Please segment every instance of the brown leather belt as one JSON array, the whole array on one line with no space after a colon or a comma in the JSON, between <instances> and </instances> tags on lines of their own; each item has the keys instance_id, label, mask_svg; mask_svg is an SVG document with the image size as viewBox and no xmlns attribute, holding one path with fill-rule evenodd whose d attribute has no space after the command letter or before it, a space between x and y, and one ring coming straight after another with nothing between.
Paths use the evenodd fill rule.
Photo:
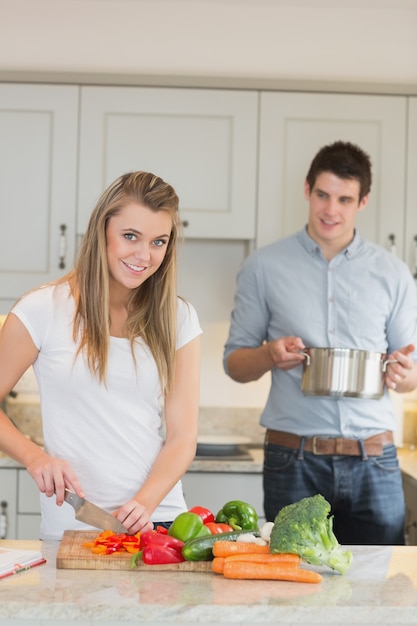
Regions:
<instances>
[{"instance_id":1,"label":"brown leather belt","mask_svg":"<svg viewBox=\"0 0 417 626\"><path fill-rule=\"evenodd\" d=\"M279 445L295 449L300 449L302 445L302 441L304 438L304 445L303 450L318 455L338 455L359 456L363 456L360 440L343 438L339 437L335 438L329 438L321 436L303 437L290 433L267 429L266 434L265 443ZM393 433L390 431L386 431L363 440L362 441L365 451L368 456L381 456L383 452L383 445L394 444Z\"/></svg>"}]
</instances>

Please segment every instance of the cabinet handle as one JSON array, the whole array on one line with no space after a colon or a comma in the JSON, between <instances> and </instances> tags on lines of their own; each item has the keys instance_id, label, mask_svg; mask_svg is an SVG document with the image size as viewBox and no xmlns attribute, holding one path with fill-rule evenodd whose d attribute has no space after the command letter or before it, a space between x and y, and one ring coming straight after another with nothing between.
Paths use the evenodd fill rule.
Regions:
<instances>
[{"instance_id":1,"label":"cabinet handle","mask_svg":"<svg viewBox=\"0 0 417 626\"><path fill-rule=\"evenodd\" d=\"M185 228L189 226L189 224L188 220L183 220L182 222L182 226Z\"/></svg>"},{"instance_id":2,"label":"cabinet handle","mask_svg":"<svg viewBox=\"0 0 417 626\"><path fill-rule=\"evenodd\" d=\"M7 502L3 500L0 504L1 508L0 517L0 539L6 539L7 535L8 526L7 519Z\"/></svg>"},{"instance_id":3,"label":"cabinet handle","mask_svg":"<svg viewBox=\"0 0 417 626\"><path fill-rule=\"evenodd\" d=\"M395 236L394 234L390 234L388 237L390 243L389 244L389 249L395 256L396 254L396 245Z\"/></svg>"},{"instance_id":4,"label":"cabinet handle","mask_svg":"<svg viewBox=\"0 0 417 626\"><path fill-rule=\"evenodd\" d=\"M59 267L60 269L64 269L66 265L65 266L66 248L66 228L67 228L65 224L61 224L60 229L60 248L59 263Z\"/></svg>"}]
</instances>

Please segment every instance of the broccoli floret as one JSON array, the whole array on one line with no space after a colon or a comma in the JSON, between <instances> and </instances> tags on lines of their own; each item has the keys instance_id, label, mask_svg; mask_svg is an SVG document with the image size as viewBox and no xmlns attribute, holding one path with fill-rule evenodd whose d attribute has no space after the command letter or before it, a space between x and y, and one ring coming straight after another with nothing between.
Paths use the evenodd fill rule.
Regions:
<instances>
[{"instance_id":1,"label":"broccoli floret","mask_svg":"<svg viewBox=\"0 0 417 626\"><path fill-rule=\"evenodd\" d=\"M333 516L330 516L330 505L320 493L314 496L304 498L281 509L276 516L270 539L270 549L272 553L295 553L308 563L316 565L325 565L343 575L348 569L352 560L352 553L348 551L343 551L333 531Z\"/></svg>"}]
</instances>

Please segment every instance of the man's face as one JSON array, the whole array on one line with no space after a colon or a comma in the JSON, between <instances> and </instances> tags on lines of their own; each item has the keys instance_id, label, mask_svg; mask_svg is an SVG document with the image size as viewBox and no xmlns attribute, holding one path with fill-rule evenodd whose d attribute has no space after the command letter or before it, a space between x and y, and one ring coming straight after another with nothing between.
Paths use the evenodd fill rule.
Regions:
<instances>
[{"instance_id":1,"label":"man's face","mask_svg":"<svg viewBox=\"0 0 417 626\"><path fill-rule=\"evenodd\" d=\"M318 176L312 190L305 181L305 196L309 203L308 233L319 244L324 251L328 250L336 254L350 243L353 237L357 213L363 210L368 200L368 195L359 202L360 182L354 179L343 179L330 172L322 172Z\"/></svg>"}]
</instances>

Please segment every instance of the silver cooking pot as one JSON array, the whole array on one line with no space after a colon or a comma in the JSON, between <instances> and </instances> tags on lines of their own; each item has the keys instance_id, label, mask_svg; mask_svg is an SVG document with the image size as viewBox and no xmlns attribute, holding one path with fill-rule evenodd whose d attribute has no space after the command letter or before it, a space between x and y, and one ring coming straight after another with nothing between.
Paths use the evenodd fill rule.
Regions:
<instances>
[{"instance_id":1,"label":"silver cooking pot","mask_svg":"<svg viewBox=\"0 0 417 626\"><path fill-rule=\"evenodd\" d=\"M388 364L397 360L389 360L387 355L383 353L344 348L307 348L301 352L306 357L303 363L303 371L301 387L304 395L321 396L343 396L373 399L380 399L384 393L384 375Z\"/></svg>"}]
</instances>

